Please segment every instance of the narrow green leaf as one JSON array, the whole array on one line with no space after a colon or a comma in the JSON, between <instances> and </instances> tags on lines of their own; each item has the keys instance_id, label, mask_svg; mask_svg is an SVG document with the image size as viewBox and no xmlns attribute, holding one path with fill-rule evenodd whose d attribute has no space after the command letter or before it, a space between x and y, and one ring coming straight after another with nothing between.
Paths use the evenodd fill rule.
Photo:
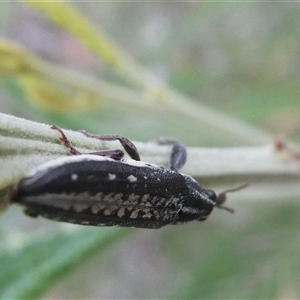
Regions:
<instances>
[{"instance_id":1,"label":"narrow green leaf","mask_svg":"<svg viewBox=\"0 0 300 300\"><path fill-rule=\"evenodd\" d=\"M61 232L52 236L30 243L16 253L3 255L0 258L1 271L0 276L0 299L24 299L37 298L42 295L53 286L53 284L67 273L72 271L78 265L98 251L102 251L114 244L120 239L133 231L115 228L84 228L75 233L69 234Z\"/></svg>"}]
</instances>

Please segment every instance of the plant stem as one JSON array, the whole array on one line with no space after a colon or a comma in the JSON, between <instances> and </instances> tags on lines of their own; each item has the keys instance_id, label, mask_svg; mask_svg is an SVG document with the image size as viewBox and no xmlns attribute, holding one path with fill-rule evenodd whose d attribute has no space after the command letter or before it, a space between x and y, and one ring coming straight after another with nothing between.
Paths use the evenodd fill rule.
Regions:
<instances>
[{"instance_id":1,"label":"plant stem","mask_svg":"<svg viewBox=\"0 0 300 300\"><path fill-rule=\"evenodd\" d=\"M270 197L284 198L288 195L299 195L300 164L285 152L276 150L274 146L268 145L263 147L231 148L220 149L198 148L188 148L188 160L181 172L189 174L206 186L210 186L219 189L240 184L248 180L252 187L246 189L249 198L260 197L264 199L268 193ZM51 129L50 125L42 124L0 113L0 211L5 209L9 204L9 191L28 171L44 162L63 156L69 155L68 149L60 144L58 133ZM118 142L105 142L86 137L81 133L68 130L63 130L68 138L77 149L85 153L105 149L123 149ZM138 149L142 160L167 167L169 162L171 147L159 145L153 142L146 143L134 142Z\"/></svg>"}]
</instances>

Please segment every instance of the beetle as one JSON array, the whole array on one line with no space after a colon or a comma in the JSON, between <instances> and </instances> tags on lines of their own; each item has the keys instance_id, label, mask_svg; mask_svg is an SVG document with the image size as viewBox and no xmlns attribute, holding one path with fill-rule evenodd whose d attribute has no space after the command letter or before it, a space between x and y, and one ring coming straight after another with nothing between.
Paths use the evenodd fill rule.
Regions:
<instances>
[{"instance_id":1,"label":"beetle","mask_svg":"<svg viewBox=\"0 0 300 300\"><path fill-rule=\"evenodd\" d=\"M195 180L191 176L177 172L186 160L186 148L180 143L170 139L159 139L158 144L172 144L172 151L170 161L170 169L141 161L135 145L127 139L119 136L95 136L83 131L86 136L103 140L119 140L124 148L131 158L124 158L124 152L120 150L105 151L83 154L73 147L62 130L56 126L52 126L52 129L59 131L61 140L73 156L62 157L39 166L28 173L17 185L11 198L12 203L16 203L25 207L25 213L32 217L41 216L52 220L83 225L98 226L114 226L144 228L154 229L169 225L175 225L189 222L193 220L204 221L216 206L232 212L232 209L224 206L226 193L242 189L244 185L237 188L225 191L217 196L212 190L206 190Z\"/></svg>"}]
</instances>

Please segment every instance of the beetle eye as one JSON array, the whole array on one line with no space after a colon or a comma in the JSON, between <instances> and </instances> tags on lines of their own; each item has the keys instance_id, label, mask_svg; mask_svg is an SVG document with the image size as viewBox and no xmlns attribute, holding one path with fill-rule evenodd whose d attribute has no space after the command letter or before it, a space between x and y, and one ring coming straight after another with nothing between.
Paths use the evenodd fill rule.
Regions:
<instances>
[{"instance_id":1,"label":"beetle eye","mask_svg":"<svg viewBox=\"0 0 300 300\"><path fill-rule=\"evenodd\" d=\"M216 201L217 197L214 191L210 190L207 190L206 192L208 197L209 197L210 200L215 201Z\"/></svg>"}]
</instances>

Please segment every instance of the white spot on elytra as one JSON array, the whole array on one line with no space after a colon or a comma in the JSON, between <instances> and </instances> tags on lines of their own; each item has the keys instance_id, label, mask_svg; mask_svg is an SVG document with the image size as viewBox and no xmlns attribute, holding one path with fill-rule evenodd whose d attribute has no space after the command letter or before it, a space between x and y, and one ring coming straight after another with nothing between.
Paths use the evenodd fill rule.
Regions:
<instances>
[{"instance_id":1,"label":"white spot on elytra","mask_svg":"<svg viewBox=\"0 0 300 300\"><path fill-rule=\"evenodd\" d=\"M116 174L110 174L109 172L108 176L109 180L114 180L116 178Z\"/></svg>"},{"instance_id":2,"label":"white spot on elytra","mask_svg":"<svg viewBox=\"0 0 300 300\"><path fill-rule=\"evenodd\" d=\"M141 200L142 203L148 202L147 201L150 197L150 195L148 194L144 194Z\"/></svg>"},{"instance_id":3,"label":"white spot on elytra","mask_svg":"<svg viewBox=\"0 0 300 300\"><path fill-rule=\"evenodd\" d=\"M122 217L125 215L125 208L123 207L119 209L117 216L121 218Z\"/></svg>"},{"instance_id":4,"label":"white spot on elytra","mask_svg":"<svg viewBox=\"0 0 300 300\"><path fill-rule=\"evenodd\" d=\"M138 217L139 209L134 210L131 214L130 217L130 218L134 219Z\"/></svg>"},{"instance_id":5,"label":"white spot on elytra","mask_svg":"<svg viewBox=\"0 0 300 300\"><path fill-rule=\"evenodd\" d=\"M91 208L91 210L93 214L97 214L101 209L101 207L97 205L93 205Z\"/></svg>"},{"instance_id":6,"label":"white spot on elytra","mask_svg":"<svg viewBox=\"0 0 300 300\"><path fill-rule=\"evenodd\" d=\"M75 212L79 213L88 208L88 205L87 204L77 203L78 204L74 204L73 207L75 211Z\"/></svg>"},{"instance_id":7,"label":"white spot on elytra","mask_svg":"<svg viewBox=\"0 0 300 300\"><path fill-rule=\"evenodd\" d=\"M105 209L103 213L103 214L107 216L112 215L114 211L116 208L117 207L109 207Z\"/></svg>"},{"instance_id":8,"label":"white spot on elytra","mask_svg":"<svg viewBox=\"0 0 300 300\"><path fill-rule=\"evenodd\" d=\"M126 178L131 182L136 182L137 181L137 177L133 176L134 175L130 175Z\"/></svg>"},{"instance_id":9,"label":"white spot on elytra","mask_svg":"<svg viewBox=\"0 0 300 300\"><path fill-rule=\"evenodd\" d=\"M150 219L152 216L151 212L150 214L150 209L144 209L143 212L145 213L142 217L145 219L146 218Z\"/></svg>"},{"instance_id":10,"label":"white spot on elytra","mask_svg":"<svg viewBox=\"0 0 300 300\"><path fill-rule=\"evenodd\" d=\"M78 178L78 174L74 173L71 175L71 179L72 181L76 181Z\"/></svg>"}]
</instances>

